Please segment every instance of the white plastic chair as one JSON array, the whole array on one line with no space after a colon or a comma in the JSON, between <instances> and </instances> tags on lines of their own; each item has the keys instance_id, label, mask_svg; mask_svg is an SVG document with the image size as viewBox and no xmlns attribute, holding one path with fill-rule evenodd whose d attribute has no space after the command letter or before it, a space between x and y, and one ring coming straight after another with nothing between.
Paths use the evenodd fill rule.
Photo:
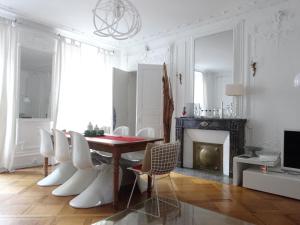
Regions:
<instances>
[{"instance_id":1,"label":"white plastic chair","mask_svg":"<svg viewBox=\"0 0 300 225\"><path fill-rule=\"evenodd\" d=\"M77 195L84 191L93 181L96 177L98 173L97 169L92 162L90 150L87 142L86 141L84 136L78 133L74 132L70 132L71 138L72 150L73 148L72 157L72 161L74 166L78 169L75 174L71 177L63 184L54 190L53 190L52 194L56 196L64 196Z\"/></svg>"},{"instance_id":2,"label":"white plastic chair","mask_svg":"<svg viewBox=\"0 0 300 225\"><path fill-rule=\"evenodd\" d=\"M132 152L126 153L121 156L122 158L128 160L132 162L139 162L143 160L144 158L144 150L140 150L142 151ZM136 136L140 137L151 138L155 138L155 130L153 128L147 127L149 128L144 128L137 131Z\"/></svg>"},{"instance_id":3,"label":"white plastic chair","mask_svg":"<svg viewBox=\"0 0 300 225\"><path fill-rule=\"evenodd\" d=\"M151 138L155 138L155 132L154 128L148 127L149 128L144 128L139 130L136 134L136 136L143 137Z\"/></svg>"},{"instance_id":4,"label":"white plastic chair","mask_svg":"<svg viewBox=\"0 0 300 225\"><path fill-rule=\"evenodd\" d=\"M130 135L129 134L129 127L125 126L119 126L121 127L117 127L113 132L113 135L126 136Z\"/></svg>"},{"instance_id":5,"label":"white plastic chair","mask_svg":"<svg viewBox=\"0 0 300 225\"><path fill-rule=\"evenodd\" d=\"M151 152L151 167L149 171L144 171L142 166L127 168L135 173L136 177L129 199L127 206L129 208L134 189L137 182L139 176L144 175L144 174L152 177L155 191L155 195L157 214L149 213L145 211L140 211L140 212L156 217L160 217L160 201L180 209L180 204L176 195L175 189L172 180L170 176L171 171L175 169L177 162L177 158L180 147L180 142L171 143L163 144L152 147ZM171 186L170 188L173 196L174 196L174 201L169 201L172 200L165 197L161 199L158 195L158 192L156 176L160 176L166 174L169 179Z\"/></svg>"},{"instance_id":6,"label":"white plastic chair","mask_svg":"<svg viewBox=\"0 0 300 225\"><path fill-rule=\"evenodd\" d=\"M55 170L49 175L37 183L40 186L51 186L63 184L66 181L75 173L76 169L73 165L71 161L71 153L69 147L68 141L64 133L58 130L53 130L54 134L54 149L55 160L59 162L59 164ZM51 156L52 154L50 148L52 148L53 150L53 146L50 134L46 131L41 129L40 134L41 132L41 145L40 152L45 156Z\"/></svg>"},{"instance_id":7,"label":"white plastic chair","mask_svg":"<svg viewBox=\"0 0 300 225\"><path fill-rule=\"evenodd\" d=\"M75 166L79 169L80 175L85 175L78 179L70 181L67 185L69 188L73 187L72 194L81 193L69 202L70 206L77 208L86 208L95 207L104 204L112 202L113 198L113 166L105 164L96 166L92 164L89 146L84 136L80 134L75 132L71 132L71 137L73 149L73 162ZM122 172L120 169L119 182L121 183Z\"/></svg>"},{"instance_id":8,"label":"white plastic chair","mask_svg":"<svg viewBox=\"0 0 300 225\"><path fill-rule=\"evenodd\" d=\"M40 145L40 151L41 155L45 157L50 158L54 156L54 152L53 143L51 138L51 134L47 131L44 129L40 129L40 136L41 140Z\"/></svg>"},{"instance_id":9,"label":"white plastic chair","mask_svg":"<svg viewBox=\"0 0 300 225\"><path fill-rule=\"evenodd\" d=\"M121 127L117 127L113 132L113 135L120 136L128 136L129 134L129 128L126 126L119 126ZM108 152L101 151L97 151L98 154L105 158L107 162L111 161L112 157L112 154Z\"/></svg>"},{"instance_id":10,"label":"white plastic chair","mask_svg":"<svg viewBox=\"0 0 300 225\"><path fill-rule=\"evenodd\" d=\"M121 158L127 160L131 165L134 164L140 163L144 158L145 150L141 150L141 151L125 153L121 155ZM147 127L149 128L143 128L138 131L137 130L136 136L148 138L155 138L155 131L153 128ZM148 185L148 181L147 176L139 176L137 181L138 187L141 193L145 192L147 189Z\"/></svg>"}]
</instances>

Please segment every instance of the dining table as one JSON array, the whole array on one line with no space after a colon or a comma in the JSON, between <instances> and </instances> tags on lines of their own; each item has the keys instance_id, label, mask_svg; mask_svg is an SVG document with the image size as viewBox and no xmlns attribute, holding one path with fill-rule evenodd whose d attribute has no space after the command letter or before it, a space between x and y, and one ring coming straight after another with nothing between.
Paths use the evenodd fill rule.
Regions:
<instances>
[{"instance_id":1,"label":"dining table","mask_svg":"<svg viewBox=\"0 0 300 225\"><path fill-rule=\"evenodd\" d=\"M147 144L156 142L164 140L161 138L151 138L131 136L104 135L97 137L86 137L90 149L97 151L102 151L107 152L112 154L113 174L113 205L114 209L118 210L119 202L119 174L120 158L123 153L135 152L145 150ZM150 196L151 194L152 181L150 176L148 176L148 186L147 191ZM47 169L48 167L48 160L45 158L44 162L47 164L44 165L45 170L45 174L49 174ZM70 138L70 137L67 133L67 137Z\"/></svg>"}]
</instances>

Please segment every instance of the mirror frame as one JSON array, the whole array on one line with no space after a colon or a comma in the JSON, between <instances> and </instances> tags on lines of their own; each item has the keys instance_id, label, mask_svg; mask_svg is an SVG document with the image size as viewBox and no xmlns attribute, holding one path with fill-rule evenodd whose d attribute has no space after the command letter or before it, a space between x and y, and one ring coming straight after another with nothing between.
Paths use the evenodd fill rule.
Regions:
<instances>
[{"instance_id":1,"label":"mirror frame","mask_svg":"<svg viewBox=\"0 0 300 225\"><path fill-rule=\"evenodd\" d=\"M233 83L237 84L241 84L245 86L246 68L247 64L245 58L246 46L245 23L244 19L242 21L223 24L222 23L212 26L207 27L197 34L191 37L191 45L190 58L191 56L190 65L190 77L192 78L189 83L189 88L191 91L190 101L194 102L194 81L195 53L195 43L196 39L210 35L215 34L226 31L233 30ZM237 99L233 97L233 102L235 106L235 111L240 112L241 117L245 117L244 109L245 107L245 96L241 96L241 101L237 101Z\"/></svg>"},{"instance_id":2,"label":"mirror frame","mask_svg":"<svg viewBox=\"0 0 300 225\"><path fill-rule=\"evenodd\" d=\"M17 77L17 83L16 88L17 88L16 92L17 98L16 115L16 119L18 120L33 121L41 121L50 122L52 121L53 113L52 105L53 93L53 75L54 71L53 69L54 67L55 53L54 51L52 52L29 45L26 43L20 43L18 40L17 49L17 65L16 69ZM49 95L49 99L50 115L47 116L47 118L21 118L19 117L20 111L20 103L19 105L20 97L20 91L21 67L21 49L23 48L27 48L39 51L48 53L52 55L52 63L51 82L51 86Z\"/></svg>"}]
</instances>

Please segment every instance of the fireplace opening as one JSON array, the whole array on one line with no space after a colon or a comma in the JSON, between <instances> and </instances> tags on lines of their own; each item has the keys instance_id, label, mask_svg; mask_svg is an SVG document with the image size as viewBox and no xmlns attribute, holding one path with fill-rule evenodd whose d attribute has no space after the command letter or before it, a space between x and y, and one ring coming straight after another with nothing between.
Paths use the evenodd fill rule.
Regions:
<instances>
[{"instance_id":1,"label":"fireplace opening","mask_svg":"<svg viewBox=\"0 0 300 225\"><path fill-rule=\"evenodd\" d=\"M199 142L193 142L193 168L196 169L204 170L223 173L223 145L221 144L215 144Z\"/></svg>"}]
</instances>

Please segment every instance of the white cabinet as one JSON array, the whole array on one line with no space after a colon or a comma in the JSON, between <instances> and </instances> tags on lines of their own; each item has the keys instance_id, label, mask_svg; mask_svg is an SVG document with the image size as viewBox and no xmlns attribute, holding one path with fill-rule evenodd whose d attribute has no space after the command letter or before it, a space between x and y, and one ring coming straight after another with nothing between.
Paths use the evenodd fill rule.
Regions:
<instances>
[{"instance_id":1,"label":"white cabinet","mask_svg":"<svg viewBox=\"0 0 300 225\"><path fill-rule=\"evenodd\" d=\"M18 119L17 124L16 153L15 151L13 166L14 164L14 168L21 168L39 165L43 165L43 159L39 151L40 140L39 129L42 128L50 131L51 127L51 123L50 120L44 119Z\"/></svg>"},{"instance_id":2,"label":"white cabinet","mask_svg":"<svg viewBox=\"0 0 300 225\"><path fill-rule=\"evenodd\" d=\"M270 172L266 173L262 173L259 169L255 168L250 168L243 171L243 187L270 193L284 196L300 200L300 175L292 175L285 173Z\"/></svg>"}]
</instances>

